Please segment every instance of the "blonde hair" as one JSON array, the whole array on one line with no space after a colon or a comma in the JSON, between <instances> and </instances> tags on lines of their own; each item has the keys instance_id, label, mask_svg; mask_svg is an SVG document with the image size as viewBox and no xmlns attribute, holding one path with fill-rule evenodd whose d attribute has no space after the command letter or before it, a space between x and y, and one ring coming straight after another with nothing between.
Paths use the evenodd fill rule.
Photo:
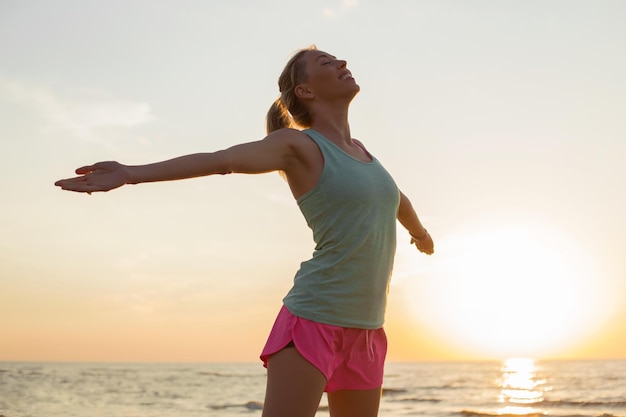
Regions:
<instances>
[{"instance_id":1,"label":"blonde hair","mask_svg":"<svg viewBox=\"0 0 626 417\"><path fill-rule=\"evenodd\" d=\"M295 93L295 87L299 84L306 81L307 77L304 61L301 59L307 51L318 50L314 44L309 47L300 50L292 56L283 70L278 80L278 84L281 95L271 106L266 117L266 129L268 134L278 129L296 126L304 128L310 127L312 121L311 116L308 110L297 97Z\"/></svg>"}]
</instances>

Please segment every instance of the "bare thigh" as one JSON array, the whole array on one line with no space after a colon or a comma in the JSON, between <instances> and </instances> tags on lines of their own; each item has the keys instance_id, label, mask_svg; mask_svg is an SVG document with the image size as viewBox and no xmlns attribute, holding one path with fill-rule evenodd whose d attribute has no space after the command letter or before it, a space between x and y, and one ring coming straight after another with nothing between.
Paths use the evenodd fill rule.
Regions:
<instances>
[{"instance_id":1,"label":"bare thigh","mask_svg":"<svg viewBox=\"0 0 626 417\"><path fill-rule=\"evenodd\" d=\"M377 388L370 390L341 390L328 393L329 408L331 417L374 417L378 416L381 394L381 388Z\"/></svg>"},{"instance_id":2,"label":"bare thigh","mask_svg":"<svg viewBox=\"0 0 626 417\"><path fill-rule=\"evenodd\" d=\"M295 348L291 347L280 351L270 357L267 364L267 388L262 417L313 417L317 411L327 380L321 372L299 354Z\"/></svg>"}]
</instances>

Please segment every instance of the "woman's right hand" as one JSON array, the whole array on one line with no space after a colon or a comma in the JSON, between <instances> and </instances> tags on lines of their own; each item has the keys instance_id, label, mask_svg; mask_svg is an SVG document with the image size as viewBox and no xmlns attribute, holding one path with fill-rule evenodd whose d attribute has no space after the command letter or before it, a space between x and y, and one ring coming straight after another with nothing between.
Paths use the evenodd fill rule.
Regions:
<instances>
[{"instance_id":1,"label":"woman's right hand","mask_svg":"<svg viewBox=\"0 0 626 417\"><path fill-rule=\"evenodd\" d=\"M77 177L59 180L54 184L65 190L88 193L108 191L122 186L130 182L130 174L127 166L114 161L109 161L105 162L100 162L93 165L81 167L76 170Z\"/></svg>"},{"instance_id":2,"label":"woman's right hand","mask_svg":"<svg viewBox=\"0 0 626 417\"><path fill-rule=\"evenodd\" d=\"M418 239L412 236L411 237L410 243L415 245L419 251L428 255L432 255L434 252L434 244L433 240L427 230L424 236Z\"/></svg>"}]
</instances>

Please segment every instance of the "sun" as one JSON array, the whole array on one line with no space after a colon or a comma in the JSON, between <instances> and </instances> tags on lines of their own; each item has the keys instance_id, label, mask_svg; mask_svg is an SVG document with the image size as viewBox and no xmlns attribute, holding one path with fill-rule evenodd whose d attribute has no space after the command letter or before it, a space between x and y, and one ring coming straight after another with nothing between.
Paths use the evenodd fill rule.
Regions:
<instances>
[{"instance_id":1,"label":"sun","mask_svg":"<svg viewBox=\"0 0 626 417\"><path fill-rule=\"evenodd\" d=\"M516 356L535 357L553 357L591 334L605 318L611 293L604 288L593 263L574 241L549 229L544 225L505 222L498 224L483 224L478 228L441 241L431 262L425 266L423 259L416 263L415 270L421 271L412 280L406 292L413 317L449 343L467 354L480 357L503 358Z\"/></svg>"}]
</instances>

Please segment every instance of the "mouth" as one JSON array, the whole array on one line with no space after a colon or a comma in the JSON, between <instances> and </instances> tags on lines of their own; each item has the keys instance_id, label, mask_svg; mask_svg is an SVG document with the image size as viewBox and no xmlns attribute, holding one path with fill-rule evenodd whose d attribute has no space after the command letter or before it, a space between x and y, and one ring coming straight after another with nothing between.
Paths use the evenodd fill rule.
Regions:
<instances>
[{"instance_id":1,"label":"mouth","mask_svg":"<svg viewBox=\"0 0 626 417\"><path fill-rule=\"evenodd\" d=\"M339 77L340 80L353 79L352 74L348 71L344 71Z\"/></svg>"}]
</instances>

